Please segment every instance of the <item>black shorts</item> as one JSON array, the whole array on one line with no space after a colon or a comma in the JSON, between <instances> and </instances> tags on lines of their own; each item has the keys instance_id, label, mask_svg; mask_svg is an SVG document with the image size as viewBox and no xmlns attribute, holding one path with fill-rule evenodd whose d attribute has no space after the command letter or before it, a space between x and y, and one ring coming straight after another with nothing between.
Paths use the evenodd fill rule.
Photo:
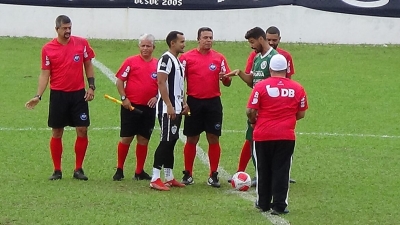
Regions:
<instances>
[{"instance_id":1,"label":"black shorts","mask_svg":"<svg viewBox=\"0 0 400 225\"><path fill-rule=\"evenodd\" d=\"M140 135L147 139L150 139L152 133L155 125L155 118L156 112L155 108L151 108L147 106L141 105L136 105L131 103L134 107L142 111L142 114L136 113L138 112L128 110L121 106L120 114L121 124L120 137L131 137L135 135Z\"/></svg>"},{"instance_id":2,"label":"black shorts","mask_svg":"<svg viewBox=\"0 0 400 225\"><path fill-rule=\"evenodd\" d=\"M158 115L159 125L160 123L161 132L160 137L161 135L161 141L173 141L179 139L179 131L182 119L182 115L178 114L177 114L175 119L173 120L169 119L167 114L165 113L161 115Z\"/></svg>"},{"instance_id":3,"label":"black shorts","mask_svg":"<svg viewBox=\"0 0 400 225\"><path fill-rule=\"evenodd\" d=\"M223 109L220 97L216 97L208 99L199 99L189 96L187 98L187 103L190 109L191 115L189 116L185 116L184 123L184 135L191 137L199 135L204 131L221 137L222 122L223 116Z\"/></svg>"},{"instance_id":4,"label":"black shorts","mask_svg":"<svg viewBox=\"0 0 400 225\"><path fill-rule=\"evenodd\" d=\"M84 96L86 92L84 88L83 90L69 92L54 90L50 90L49 116L48 117L48 126L52 128L64 128L65 126L78 127L89 127L90 123L89 111L88 102L85 101Z\"/></svg>"}]
</instances>

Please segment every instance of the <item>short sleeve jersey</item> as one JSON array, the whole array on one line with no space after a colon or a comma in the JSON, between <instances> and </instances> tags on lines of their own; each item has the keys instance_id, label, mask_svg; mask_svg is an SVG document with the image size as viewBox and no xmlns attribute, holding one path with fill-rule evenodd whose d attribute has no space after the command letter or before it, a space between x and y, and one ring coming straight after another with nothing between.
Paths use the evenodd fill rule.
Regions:
<instances>
[{"instance_id":1,"label":"short sleeve jersey","mask_svg":"<svg viewBox=\"0 0 400 225\"><path fill-rule=\"evenodd\" d=\"M247 106L247 108L256 109L258 112L253 134L253 140L256 141L283 140L295 140L295 134L296 116L297 112L307 110L308 106L306 94L304 88L298 83L288 78L278 77L271 77L256 84L251 93Z\"/></svg>"},{"instance_id":2,"label":"short sleeve jersey","mask_svg":"<svg viewBox=\"0 0 400 225\"><path fill-rule=\"evenodd\" d=\"M220 82L219 75L222 71L222 73L229 73L230 69L228 65L225 57L220 53L214 50L210 50L205 54L200 53L197 49L193 49L181 55L180 60L185 68L185 75L187 82L187 95L200 99L206 99L221 96L220 87Z\"/></svg>"},{"instance_id":3,"label":"short sleeve jersey","mask_svg":"<svg viewBox=\"0 0 400 225\"><path fill-rule=\"evenodd\" d=\"M167 87L169 95L169 98L173 107L174 107L177 114L181 113L183 107L184 87L184 68L178 59L174 55L167 51L161 57L158 61L157 68L157 72L164 73L168 75L167 82ZM157 106L157 110L158 114L167 113L167 107L164 101L162 99L160 94Z\"/></svg>"},{"instance_id":4,"label":"short sleeve jersey","mask_svg":"<svg viewBox=\"0 0 400 225\"><path fill-rule=\"evenodd\" d=\"M87 40L81 37L71 36L69 41L65 46L59 43L56 38L44 45L42 49L41 66L42 70L50 70L50 89L68 92L84 89L85 85L83 74L83 63L90 60L95 57L94 51L90 46Z\"/></svg>"},{"instance_id":5,"label":"short sleeve jersey","mask_svg":"<svg viewBox=\"0 0 400 225\"><path fill-rule=\"evenodd\" d=\"M152 98L156 96L158 92L157 79L157 59L153 58L149 61L145 61L140 55L136 55L130 57L125 60L116 74L116 77L121 80L126 82L125 91L126 96L132 103L140 105L147 105L148 101Z\"/></svg>"},{"instance_id":6,"label":"short sleeve jersey","mask_svg":"<svg viewBox=\"0 0 400 225\"><path fill-rule=\"evenodd\" d=\"M253 87L259 82L269 77L270 77L269 67L272 56L278 54L276 50L275 51L272 47L263 55L260 54L262 53L257 54L254 60L251 73L252 73L253 77Z\"/></svg>"},{"instance_id":7,"label":"short sleeve jersey","mask_svg":"<svg viewBox=\"0 0 400 225\"><path fill-rule=\"evenodd\" d=\"M286 77L289 78L295 73L294 66L293 62L292 57L289 52L286 51L280 48L277 48L277 52L285 57L287 61L287 73Z\"/></svg>"}]
</instances>

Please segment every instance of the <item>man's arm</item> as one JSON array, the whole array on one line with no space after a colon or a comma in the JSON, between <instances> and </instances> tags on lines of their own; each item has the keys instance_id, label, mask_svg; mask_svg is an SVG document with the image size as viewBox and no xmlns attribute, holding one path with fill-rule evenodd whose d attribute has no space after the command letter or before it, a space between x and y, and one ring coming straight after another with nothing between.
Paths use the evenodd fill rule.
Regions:
<instances>
[{"instance_id":1,"label":"man's arm","mask_svg":"<svg viewBox=\"0 0 400 225\"><path fill-rule=\"evenodd\" d=\"M172 105L171 100L170 100L168 91L167 84L166 82L168 78L168 74L162 72L158 72L157 75L157 82L159 91L162 99L165 103L167 107L167 113L170 119L175 119L176 115L175 110Z\"/></svg>"},{"instance_id":2,"label":"man's arm","mask_svg":"<svg viewBox=\"0 0 400 225\"><path fill-rule=\"evenodd\" d=\"M299 120L305 117L305 111L298 111L296 115L296 120Z\"/></svg>"},{"instance_id":3,"label":"man's arm","mask_svg":"<svg viewBox=\"0 0 400 225\"><path fill-rule=\"evenodd\" d=\"M41 72L38 79L38 86L37 90L36 95L25 104L25 107L29 109L33 109L39 102L41 100L41 96L42 96L48 84L50 75L50 70L41 70Z\"/></svg>"},{"instance_id":4,"label":"man's arm","mask_svg":"<svg viewBox=\"0 0 400 225\"><path fill-rule=\"evenodd\" d=\"M41 72L39 76L38 83L37 95L42 96L44 92L47 87L49 80L50 74L50 70L41 70Z\"/></svg>"},{"instance_id":5,"label":"man's arm","mask_svg":"<svg viewBox=\"0 0 400 225\"><path fill-rule=\"evenodd\" d=\"M88 81L88 85L89 87L86 92L84 97L85 99L85 101L89 101L93 100L94 96L95 85L94 74L94 70L93 65L91 59L90 60L84 61L84 63L85 73Z\"/></svg>"},{"instance_id":6,"label":"man's arm","mask_svg":"<svg viewBox=\"0 0 400 225\"><path fill-rule=\"evenodd\" d=\"M246 115L247 113L248 120L250 124L255 124L256 120L256 118L258 110L250 108L247 108L246 111Z\"/></svg>"},{"instance_id":7,"label":"man's arm","mask_svg":"<svg viewBox=\"0 0 400 225\"><path fill-rule=\"evenodd\" d=\"M250 87L253 87L253 75L251 74L247 74L239 69L236 69L224 75L223 77L227 77L238 76Z\"/></svg>"}]
</instances>

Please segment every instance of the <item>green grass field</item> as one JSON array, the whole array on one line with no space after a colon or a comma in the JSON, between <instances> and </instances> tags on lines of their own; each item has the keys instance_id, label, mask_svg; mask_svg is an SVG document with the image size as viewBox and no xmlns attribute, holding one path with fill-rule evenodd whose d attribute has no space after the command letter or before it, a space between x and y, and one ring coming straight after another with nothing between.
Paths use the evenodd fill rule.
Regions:
<instances>
[{"instance_id":1,"label":"green grass field","mask_svg":"<svg viewBox=\"0 0 400 225\"><path fill-rule=\"evenodd\" d=\"M48 147L51 132L47 129L48 89L44 94L42 102L32 111L25 110L24 105L36 92L37 80L40 69L40 48L48 39L0 37L0 73L2 93L0 127L0 169L1 173L0 194L0 225L63 224L139 224L143 225L168 224L271 224L267 217L259 213L250 200L255 196L253 188L244 198L232 191L225 177L221 178L222 186L219 190L207 186L208 167L196 158L194 175L195 185L165 193L151 190L146 182L134 181L130 179L134 172L134 150L130 150L125 169L126 180L119 182L112 181L116 163L116 146L119 139L119 106L104 99L103 94L118 96L116 88L105 75L96 69L96 98L90 105L92 124L89 131L90 141L84 168L89 178L89 182L80 182L72 179L75 132L70 129L64 133L63 180L53 182L46 180L53 170ZM376 46L280 44L293 54L296 73L294 78L304 86L308 94L309 108L305 119L299 122L297 128L298 135L291 176L298 181L291 186L289 196L289 214L282 217L293 225L349 224L365 225L370 224L400 224L400 216L397 212L400 181L398 176L400 156L398 152L400 143L398 94L400 79L398 75L398 46ZM221 138L222 154L220 166L231 175L235 172L246 126L245 106L250 90L239 78L234 78L232 87L222 87L224 112L223 134ZM115 72L126 57L137 53L137 41L89 40L97 55L96 59ZM250 49L246 42L216 42L213 48L225 54L231 69L243 68ZM175 176L180 179L183 166L183 142L178 142L175 152ZM151 173L153 155L160 134L157 129L152 137L145 170ZM159 57L166 49L164 42L158 42L154 57ZM202 136L199 146L207 151L206 139ZM188 41L186 50L195 47L196 43ZM247 172L254 175L254 168L249 164Z\"/></svg>"}]
</instances>

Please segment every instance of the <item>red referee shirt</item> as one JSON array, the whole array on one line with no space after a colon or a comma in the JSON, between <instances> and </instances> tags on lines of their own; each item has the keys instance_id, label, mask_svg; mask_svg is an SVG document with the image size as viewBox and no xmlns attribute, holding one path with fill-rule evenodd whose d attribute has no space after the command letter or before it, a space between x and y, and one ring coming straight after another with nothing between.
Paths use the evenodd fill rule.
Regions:
<instances>
[{"instance_id":1,"label":"red referee shirt","mask_svg":"<svg viewBox=\"0 0 400 225\"><path fill-rule=\"evenodd\" d=\"M147 105L148 101L152 98L156 96L158 92L157 79L157 59L153 58L147 63L140 55L136 55L127 58L123 63L120 68L116 74L116 77L123 81L126 81L125 92L126 96L132 103L140 105Z\"/></svg>"},{"instance_id":2,"label":"red referee shirt","mask_svg":"<svg viewBox=\"0 0 400 225\"><path fill-rule=\"evenodd\" d=\"M253 141L285 140L295 140L295 134L296 116L297 112L307 110L308 106L306 94L304 88L298 83L287 78L277 77L271 77L256 84L251 93L247 106L249 108L258 110L258 113L254 129L253 136Z\"/></svg>"},{"instance_id":3,"label":"red referee shirt","mask_svg":"<svg viewBox=\"0 0 400 225\"><path fill-rule=\"evenodd\" d=\"M200 99L206 99L221 96L220 88L220 84L219 73L224 72L229 74L230 70L225 57L220 53L214 50L210 50L205 54L200 53L196 48L185 53L180 56L180 60L185 68L185 75L187 82L187 95Z\"/></svg>"},{"instance_id":4,"label":"red referee shirt","mask_svg":"<svg viewBox=\"0 0 400 225\"><path fill-rule=\"evenodd\" d=\"M90 46L87 40L81 37L71 36L69 41L65 46L59 43L56 38L44 45L42 49L42 70L50 70L50 89L68 92L80 90L85 88L85 85L83 73L83 62L90 60L95 57L94 51Z\"/></svg>"},{"instance_id":5,"label":"red referee shirt","mask_svg":"<svg viewBox=\"0 0 400 225\"><path fill-rule=\"evenodd\" d=\"M288 63L287 73L287 77L290 78L295 72L292 57L289 52L286 51L280 48L277 48L278 53L283 55L286 59ZM257 54L255 51L252 51L248 57L245 70L245 73L249 74L251 71L254 59Z\"/></svg>"}]
</instances>

